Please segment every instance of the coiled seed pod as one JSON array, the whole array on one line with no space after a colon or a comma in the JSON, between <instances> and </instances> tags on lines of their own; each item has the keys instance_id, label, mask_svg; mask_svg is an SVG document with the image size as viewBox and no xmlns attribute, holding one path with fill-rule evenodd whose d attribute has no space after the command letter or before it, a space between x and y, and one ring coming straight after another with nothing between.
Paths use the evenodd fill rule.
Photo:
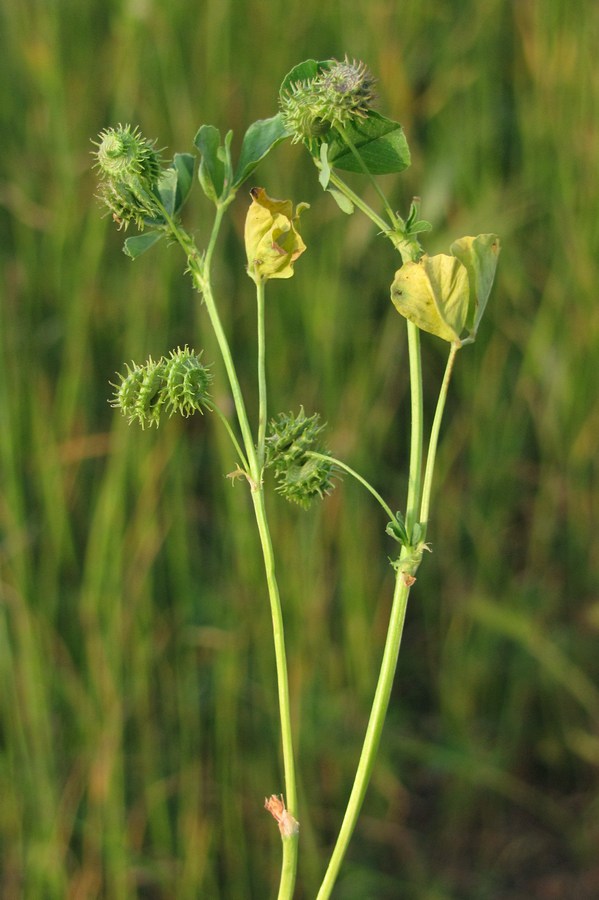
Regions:
<instances>
[{"instance_id":1,"label":"coiled seed pod","mask_svg":"<svg viewBox=\"0 0 599 900\"><path fill-rule=\"evenodd\" d=\"M165 402L166 368L165 360L161 358L157 363L150 358L144 367L144 376L140 385L136 405L135 414L143 429L147 425L159 425L160 415Z\"/></svg>"},{"instance_id":2,"label":"coiled seed pod","mask_svg":"<svg viewBox=\"0 0 599 900\"><path fill-rule=\"evenodd\" d=\"M209 370L201 361L201 354L197 354L185 347L170 352L170 356L166 363L166 396L171 415L177 411L185 417L192 415L196 411L203 412L202 407L207 407L210 402L209 388L214 378Z\"/></svg>"},{"instance_id":3,"label":"coiled seed pod","mask_svg":"<svg viewBox=\"0 0 599 900\"><path fill-rule=\"evenodd\" d=\"M162 168L161 158L152 141L147 140L137 128L120 125L115 128L108 128L100 133L95 152L96 168L100 176L99 197L108 208L121 228L133 221L141 231L149 220L160 219L161 210L156 191Z\"/></svg>"},{"instance_id":4,"label":"coiled seed pod","mask_svg":"<svg viewBox=\"0 0 599 900\"><path fill-rule=\"evenodd\" d=\"M129 125L120 125L115 128L107 128L100 133L95 154L97 167L103 180L124 184L140 183L150 191L157 183L161 170L160 154L155 149L155 143L143 137L139 128L133 128Z\"/></svg>"},{"instance_id":5,"label":"coiled seed pod","mask_svg":"<svg viewBox=\"0 0 599 900\"><path fill-rule=\"evenodd\" d=\"M145 374L145 369L133 363L133 369L126 363L126 373L123 375L117 373L121 381L117 384L111 384L116 389L113 398L109 401L112 406L120 409L123 414L131 421L137 417L137 401L142 382Z\"/></svg>"},{"instance_id":6,"label":"coiled seed pod","mask_svg":"<svg viewBox=\"0 0 599 900\"><path fill-rule=\"evenodd\" d=\"M319 446L317 439L324 427L320 425L318 414L306 417L302 406L298 415L288 414L280 414L278 420L271 422L271 432L266 441L266 467L272 466L277 484L276 490L288 500L308 509L314 499L323 497L333 489L332 477L334 466L332 461L311 455L315 452L327 457L328 451Z\"/></svg>"}]
</instances>

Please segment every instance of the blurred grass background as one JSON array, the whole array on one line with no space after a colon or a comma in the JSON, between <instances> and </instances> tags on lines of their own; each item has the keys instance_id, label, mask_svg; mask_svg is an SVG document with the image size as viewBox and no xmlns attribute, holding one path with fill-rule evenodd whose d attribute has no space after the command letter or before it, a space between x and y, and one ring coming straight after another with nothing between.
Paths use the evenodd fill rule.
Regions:
<instances>
[{"instance_id":1,"label":"blurred grass background","mask_svg":"<svg viewBox=\"0 0 599 900\"><path fill-rule=\"evenodd\" d=\"M497 282L477 343L460 354L444 428L427 556L412 596L392 707L371 789L335 897L339 900L598 897L599 893L599 583L595 534L597 526L599 170L599 8L557 0L338 3L97 0L1 0L0 342L0 893L8 899L158 898L236 900L274 896L279 858L279 833L261 808L263 796L282 789L270 624L258 548L244 490L225 479L235 460L218 424L207 417L165 424L157 434L130 427L106 404L115 370L187 342L214 358L212 339L176 248L163 246L132 264L120 251L122 239L95 201L89 141L109 123L134 122L171 152L188 150L201 123L235 129L235 148L251 121L275 113L277 88L287 71L303 58L361 57L379 79L379 109L405 124L414 166L383 186L402 212L416 192L435 228L425 246L436 253L460 235L496 230L504 243ZM303 222L308 249L292 281L272 286L268 297L271 410L320 410L333 451L361 471L398 507L405 492L408 408L405 330L387 295L396 260L364 219L343 217L317 186L312 165L298 147L283 146L257 171L269 194L312 202ZM274 496L270 502L286 621L302 807L298 898L314 898L344 808L365 725L383 642L392 586L384 522L368 495L346 479L320 508L303 514ZM254 398L254 302L240 241L247 200L240 195L223 238L216 285L250 399ZM429 416L445 362L445 345L423 338ZM196 190L185 214L201 239L211 213Z\"/></svg>"}]
</instances>

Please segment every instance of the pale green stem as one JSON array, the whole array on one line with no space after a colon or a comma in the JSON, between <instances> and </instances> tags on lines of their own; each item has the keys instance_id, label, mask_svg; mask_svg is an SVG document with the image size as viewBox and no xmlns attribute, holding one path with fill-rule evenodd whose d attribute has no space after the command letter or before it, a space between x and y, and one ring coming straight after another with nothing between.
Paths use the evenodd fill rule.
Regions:
<instances>
[{"instance_id":1,"label":"pale green stem","mask_svg":"<svg viewBox=\"0 0 599 900\"><path fill-rule=\"evenodd\" d=\"M438 399L430 435L425 472L424 476L420 514L420 522L425 529L428 521L430 500L436 455L441 424L448 392L449 385L457 352L460 347L458 343L452 343Z\"/></svg>"},{"instance_id":2,"label":"pale green stem","mask_svg":"<svg viewBox=\"0 0 599 900\"><path fill-rule=\"evenodd\" d=\"M411 405L411 437L408 491L405 520L406 530L410 540L417 520L422 486L423 421L423 395L419 328L408 320L407 325L410 373Z\"/></svg>"},{"instance_id":3,"label":"pale green stem","mask_svg":"<svg viewBox=\"0 0 599 900\"><path fill-rule=\"evenodd\" d=\"M385 195L380 186L367 167L353 142L347 133L344 128L338 128L340 134L360 166L361 170L368 178L380 199L392 225L394 231L398 233L403 229L403 223L392 209Z\"/></svg>"},{"instance_id":4,"label":"pale green stem","mask_svg":"<svg viewBox=\"0 0 599 900\"><path fill-rule=\"evenodd\" d=\"M208 409L216 414L225 428L234 447L238 455L245 472L249 470L249 464L233 430L228 420L220 408L212 401L206 404Z\"/></svg>"},{"instance_id":5,"label":"pale green stem","mask_svg":"<svg viewBox=\"0 0 599 900\"><path fill-rule=\"evenodd\" d=\"M357 194L331 169L330 181L359 209L379 228L382 233L389 237L391 234L388 224ZM319 163L315 160L318 167Z\"/></svg>"},{"instance_id":6,"label":"pale green stem","mask_svg":"<svg viewBox=\"0 0 599 900\"><path fill-rule=\"evenodd\" d=\"M317 900L327 900L331 894L358 818L374 766L390 698L402 636L410 587L403 573L398 572L396 576L393 603L380 672L361 753L351 793L334 850L317 896Z\"/></svg>"},{"instance_id":7,"label":"pale green stem","mask_svg":"<svg viewBox=\"0 0 599 900\"><path fill-rule=\"evenodd\" d=\"M316 900L327 900L330 896L339 872L342 861L356 824L372 772L388 707L401 641L411 581L409 577L416 570L406 573L399 564L396 576L393 603L381 668L365 737L352 790L334 850ZM406 530L411 537L417 514L422 485L422 448L423 440L422 379L419 332L416 326L408 321L408 341L410 361L411 401L411 432L410 464L406 516ZM400 561L408 556L408 550L403 547Z\"/></svg>"},{"instance_id":8,"label":"pale green stem","mask_svg":"<svg viewBox=\"0 0 599 900\"><path fill-rule=\"evenodd\" d=\"M285 797L287 810L293 817L297 818L297 794L289 697L288 673L284 635L284 627L271 538L266 515L264 494L261 482L265 453L265 441L267 421L267 394L265 364L265 282L260 278L256 283L257 309L259 413L257 451L257 459L261 477L258 489L251 492L261 541L269 592L277 673L283 759L285 778ZM295 884L298 852L298 833L282 837L283 858L278 900L291 900Z\"/></svg>"},{"instance_id":9,"label":"pale green stem","mask_svg":"<svg viewBox=\"0 0 599 900\"><path fill-rule=\"evenodd\" d=\"M218 313L210 282L210 263L226 204L218 206L212 231L207 250L203 259L188 235L173 221L169 220L174 235L186 252L190 273L203 298L216 337L227 374L243 439L248 465L247 472L264 561L271 612L276 664L286 803L288 811L297 819L297 792L292 737L291 716L283 621L279 590L275 572L273 548L266 514L262 484L262 466L258 459L241 389L229 344ZM298 834L282 839L282 849L283 855L278 900L292 900L297 868Z\"/></svg>"},{"instance_id":10,"label":"pale green stem","mask_svg":"<svg viewBox=\"0 0 599 900\"><path fill-rule=\"evenodd\" d=\"M200 291L208 313L211 324L215 333L229 382L248 460L250 464L250 474L255 481L259 480L259 471L256 463L253 439L243 397L229 345L216 305L212 291L210 276L211 259L228 202L217 206L214 222L207 249L203 257L199 253L195 244L189 235L163 208L163 212L174 237L181 246L187 257L189 271L196 287Z\"/></svg>"},{"instance_id":11,"label":"pale green stem","mask_svg":"<svg viewBox=\"0 0 599 900\"><path fill-rule=\"evenodd\" d=\"M267 395L265 365L265 314L264 310L265 292L265 280L259 279L256 284L257 310L257 333L258 355L258 379L259 401L258 437L257 446L258 464L262 472L264 466L265 450L265 441L267 421Z\"/></svg>"},{"instance_id":12,"label":"pale green stem","mask_svg":"<svg viewBox=\"0 0 599 900\"><path fill-rule=\"evenodd\" d=\"M316 900L327 900L332 892L344 856L356 823L372 772L389 701L401 640L411 580L409 576L414 575L417 563L412 571L403 571L399 564L396 577L393 603L381 669L356 775L338 838ZM422 487L423 411L423 394L419 331L415 325L408 321L408 343L410 363L411 397L411 438L409 480L405 522L408 535L411 538L417 519ZM406 238L403 232L403 222L391 212L392 231L379 216L332 171L329 180L388 237L401 254L403 262L419 259L422 251L416 240ZM354 474L376 496L376 492L356 473L345 467L350 474ZM382 500L383 507L393 522L396 517ZM403 547L399 562L409 556L409 550ZM384 204L389 215L389 206L385 199Z\"/></svg>"},{"instance_id":13,"label":"pale green stem","mask_svg":"<svg viewBox=\"0 0 599 900\"><path fill-rule=\"evenodd\" d=\"M333 171L331 171L329 180L342 193L378 227L383 235L389 239L401 255L403 262L409 261L417 261L421 256L423 251L418 241L412 237L406 237L404 230L404 222L391 211L392 220L395 224L393 228L389 228L388 224ZM318 169L322 168L318 160L312 158ZM386 209L390 209L386 203Z\"/></svg>"},{"instance_id":14,"label":"pale green stem","mask_svg":"<svg viewBox=\"0 0 599 900\"><path fill-rule=\"evenodd\" d=\"M298 809L289 694L288 678L283 619L278 586L275 571L273 548L267 521L263 491L261 487L251 492L263 553L270 600L276 664L285 786L285 798L287 811L296 819ZM295 883L298 848L298 833L282 838L283 860L279 887L278 900L291 900Z\"/></svg>"},{"instance_id":15,"label":"pale green stem","mask_svg":"<svg viewBox=\"0 0 599 900\"><path fill-rule=\"evenodd\" d=\"M379 503L390 519L391 521L395 521L396 517L389 506L382 497L371 484L356 471L342 461L336 458L326 454L322 454L314 451L308 451L305 455L315 458L330 462L337 468L344 470L364 486Z\"/></svg>"}]
</instances>

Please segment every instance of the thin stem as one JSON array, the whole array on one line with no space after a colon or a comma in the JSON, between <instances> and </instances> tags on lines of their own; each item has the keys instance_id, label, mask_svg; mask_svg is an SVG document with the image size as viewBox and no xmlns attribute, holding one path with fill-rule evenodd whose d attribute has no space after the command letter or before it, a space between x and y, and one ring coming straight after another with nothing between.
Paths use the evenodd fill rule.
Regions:
<instances>
[{"instance_id":1,"label":"thin stem","mask_svg":"<svg viewBox=\"0 0 599 900\"><path fill-rule=\"evenodd\" d=\"M403 573L397 572L392 608L380 672L362 749L352 789L344 817L334 850L317 896L317 900L328 900L332 891L358 818L372 772L389 703L402 636L409 593L410 588Z\"/></svg>"},{"instance_id":2,"label":"thin stem","mask_svg":"<svg viewBox=\"0 0 599 900\"><path fill-rule=\"evenodd\" d=\"M391 521L395 521L396 517L389 506L382 497L368 481L356 471L342 461L334 457L313 451L308 451L305 455L333 463L335 467L344 470L353 477L365 487L379 503Z\"/></svg>"},{"instance_id":3,"label":"thin stem","mask_svg":"<svg viewBox=\"0 0 599 900\"><path fill-rule=\"evenodd\" d=\"M264 562L273 628L285 787L287 810L297 819L297 791L292 736L290 703L283 621L279 590L275 572L274 556L261 483L262 465L258 458L238 377L228 341L215 303L210 280L210 263L226 205L218 205L207 249L203 259L188 234L173 221L169 220L174 236L181 245L187 256L190 273L203 298L219 347L230 385L245 449L246 473L250 482L252 499ZM294 890L297 868L298 834L282 839L282 861L278 900L291 900ZM263 338L259 337L259 359L263 353ZM234 439L233 444L240 450L238 443ZM262 355L261 370L264 368Z\"/></svg>"},{"instance_id":4,"label":"thin stem","mask_svg":"<svg viewBox=\"0 0 599 900\"><path fill-rule=\"evenodd\" d=\"M410 586L413 580L407 576L415 573L402 571L401 561L407 557L409 550L402 548L395 584L393 603L383 658L370 716L353 786L337 841L316 900L327 900L330 896L360 811L373 768L388 707L401 641ZM416 326L408 322L408 339L410 363L411 398L411 439L408 496L406 510L406 529L410 537L416 522L422 486L423 413L421 360L419 332Z\"/></svg>"},{"instance_id":5,"label":"thin stem","mask_svg":"<svg viewBox=\"0 0 599 900\"><path fill-rule=\"evenodd\" d=\"M216 413L228 434L231 441L238 455L245 472L249 470L249 464L236 436L228 420L218 405L215 404L213 400L207 404L207 408Z\"/></svg>"},{"instance_id":6,"label":"thin stem","mask_svg":"<svg viewBox=\"0 0 599 900\"><path fill-rule=\"evenodd\" d=\"M249 464L249 473L255 482L260 482L260 470L257 462L252 434L240 385L229 345L215 302L210 279L209 268L210 258L209 249L213 244L212 239L203 261L196 255L188 255L189 270L195 283L202 295L219 347L229 382ZM218 210L212 237L213 239L220 223Z\"/></svg>"},{"instance_id":7,"label":"thin stem","mask_svg":"<svg viewBox=\"0 0 599 900\"><path fill-rule=\"evenodd\" d=\"M428 521L430 500L437 448L441 424L456 355L460 345L453 342L450 350L433 420L429 442L422 494L422 499L420 511L420 522L425 528Z\"/></svg>"},{"instance_id":8,"label":"thin stem","mask_svg":"<svg viewBox=\"0 0 599 900\"><path fill-rule=\"evenodd\" d=\"M390 220L393 230L398 233L403 230L403 223L391 208L386 196L378 183L364 162L355 145L344 128L338 128L339 133L347 145L358 162L362 171L368 178L371 184L377 193Z\"/></svg>"},{"instance_id":9,"label":"thin stem","mask_svg":"<svg viewBox=\"0 0 599 900\"><path fill-rule=\"evenodd\" d=\"M409 320L407 323L410 375L411 403L411 438L408 492L405 521L407 534L411 538L414 526L417 521L422 485L423 420L423 399L422 376L419 329Z\"/></svg>"},{"instance_id":10,"label":"thin stem","mask_svg":"<svg viewBox=\"0 0 599 900\"><path fill-rule=\"evenodd\" d=\"M265 286L265 281L259 278L256 283L257 313L258 372L259 408L257 453L259 467L261 472L264 466L266 429L267 423L267 393L265 367L265 316L264 312Z\"/></svg>"},{"instance_id":11,"label":"thin stem","mask_svg":"<svg viewBox=\"0 0 599 900\"><path fill-rule=\"evenodd\" d=\"M261 486L252 492L252 498L263 554L270 601L277 675L278 694L285 786L285 796L287 811L297 819L297 788L295 772L286 652L284 636L284 626L279 591L275 571L273 548L266 514L263 490ZM298 843L298 834L282 838L283 852L283 859L279 889L278 900L291 900L294 889L297 865Z\"/></svg>"},{"instance_id":12,"label":"thin stem","mask_svg":"<svg viewBox=\"0 0 599 900\"><path fill-rule=\"evenodd\" d=\"M380 216L332 170L330 176L330 181L359 209L376 225L385 236L391 237L392 233L384 219Z\"/></svg>"},{"instance_id":13,"label":"thin stem","mask_svg":"<svg viewBox=\"0 0 599 900\"><path fill-rule=\"evenodd\" d=\"M417 239L406 235L404 229L404 222L392 212L392 220L397 224L391 229L384 220L331 169L329 180L342 193L376 225L384 236L388 238L401 255L403 262L409 261L417 261L421 256L423 251ZM313 157L314 163L318 168L322 168L319 162ZM385 203L386 208L389 212L390 207Z\"/></svg>"}]
</instances>

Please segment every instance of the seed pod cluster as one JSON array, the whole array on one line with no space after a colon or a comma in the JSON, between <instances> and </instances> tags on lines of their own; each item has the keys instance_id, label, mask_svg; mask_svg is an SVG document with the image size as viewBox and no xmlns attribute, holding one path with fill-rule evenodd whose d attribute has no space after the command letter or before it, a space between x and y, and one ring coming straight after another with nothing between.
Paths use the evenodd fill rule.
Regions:
<instances>
[{"instance_id":1,"label":"seed pod cluster","mask_svg":"<svg viewBox=\"0 0 599 900\"><path fill-rule=\"evenodd\" d=\"M169 415L177 413L187 417L198 411L203 413L203 408L212 409L209 388L213 379L209 368L202 363L200 355L185 347L170 352L169 357L163 357L156 362L151 357L142 365L127 365L125 373L118 376L120 381L112 387L116 388L110 405L118 409L131 421L138 421L142 427L154 425L158 426L162 412L167 411Z\"/></svg>"}]
</instances>

